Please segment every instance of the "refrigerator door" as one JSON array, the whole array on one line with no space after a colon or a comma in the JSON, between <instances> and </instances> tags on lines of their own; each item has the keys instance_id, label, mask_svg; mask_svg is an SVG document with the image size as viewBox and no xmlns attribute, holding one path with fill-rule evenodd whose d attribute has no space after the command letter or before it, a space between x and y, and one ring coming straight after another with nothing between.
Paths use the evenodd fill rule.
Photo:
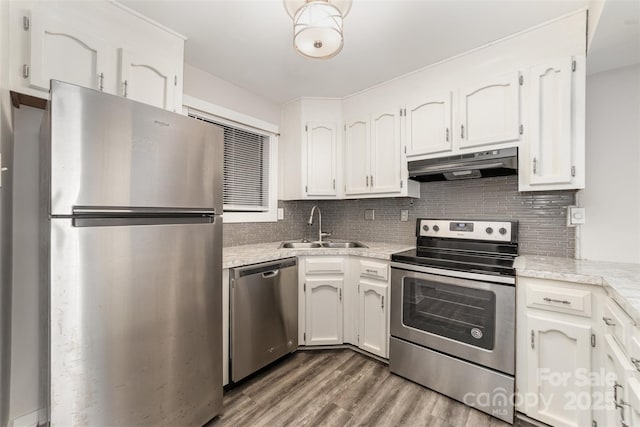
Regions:
<instances>
[{"instance_id":1,"label":"refrigerator door","mask_svg":"<svg viewBox=\"0 0 640 427\"><path fill-rule=\"evenodd\" d=\"M208 209L222 214L222 187L223 171L223 132L221 128L198 120L101 92L53 80L48 120L51 143L49 155L51 203L50 212L54 215L71 215L73 207L112 207Z\"/></svg>"},{"instance_id":2,"label":"refrigerator door","mask_svg":"<svg viewBox=\"0 0 640 427\"><path fill-rule=\"evenodd\" d=\"M216 217L214 223L143 225L73 226L74 218L56 218L51 220L50 287L50 418L52 426L118 426L151 425L155 426L202 425L222 411L222 329L221 218Z\"/></svg>"}]
</instances>

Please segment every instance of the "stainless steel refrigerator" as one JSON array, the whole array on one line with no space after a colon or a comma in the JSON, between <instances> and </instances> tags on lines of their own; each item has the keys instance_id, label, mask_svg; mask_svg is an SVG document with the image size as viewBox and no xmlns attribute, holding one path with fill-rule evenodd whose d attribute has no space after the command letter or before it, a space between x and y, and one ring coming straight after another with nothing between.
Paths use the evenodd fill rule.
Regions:
<instances>
[{"instance_id":1,"label":"stainless steel refrigerator","mask_svg":"<svg viewBox=\"0 0 640 427\"><path fill-rule=\"evenodd\" d=\"M43 233L42 258L50 267L44 282L48 284L49 338L49 415L52 426L118 426L149 425L185 426L202 425L222 411L222 381L221 292L223 137L220 127L112 95L52 80L51 98L43 127Z\"/></svg>"}]
</instances>

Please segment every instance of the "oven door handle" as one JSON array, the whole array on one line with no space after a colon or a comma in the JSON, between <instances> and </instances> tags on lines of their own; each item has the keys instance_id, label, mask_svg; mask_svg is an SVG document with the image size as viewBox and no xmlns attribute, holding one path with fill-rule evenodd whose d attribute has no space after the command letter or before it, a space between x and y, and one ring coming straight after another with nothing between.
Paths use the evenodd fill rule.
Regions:
<instances>
[{"instance_id":1,"label":"oven door handle","mask_svg":"<svg viewBox=\"0 0 640 427\"><path fill-rule=\"evenodd\" d=\"M410 271L420 273L426 273L448 277L452 277L464 279L474 280L512 285L515 285L515 277L490 275L491 274L484 274L461 271L442 269L398 262L391 262L390 264L392 268Z\"/></svg>"}]
</instances>

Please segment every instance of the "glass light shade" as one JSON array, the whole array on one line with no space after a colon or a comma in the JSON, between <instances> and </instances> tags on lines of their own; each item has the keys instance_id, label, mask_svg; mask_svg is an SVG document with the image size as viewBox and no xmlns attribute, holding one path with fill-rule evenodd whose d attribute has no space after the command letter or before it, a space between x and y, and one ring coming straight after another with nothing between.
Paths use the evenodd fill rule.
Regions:
<instances>
[{"instance_id":1,"label":"glass light shade","mask_svg":"<svg viewBox=\"0 0 640 427\"><path fill-rule=\"evenodd\" d=\"M343 22L343 18L339 10L334 6L323 0L309 1L297 11L294 17L294 45L297 51L304 56L312 58L329 58L340 52L343 46L343 37L342 32Z\"/></svg>"},{"instance_id":2,"label":"glass light shade","mask_svg":"<svg viewBox=\"0 0 640 427\"><path fill-rule=\"evenodd\" d=\"M306 3L314 0L284 0L284 5L290 17L293 18L298 10ZM351 8L352 4L352 0L325 0L325 2L329 3L338 8L343 18L347 16Z\"/></svg>"}]
</instances>

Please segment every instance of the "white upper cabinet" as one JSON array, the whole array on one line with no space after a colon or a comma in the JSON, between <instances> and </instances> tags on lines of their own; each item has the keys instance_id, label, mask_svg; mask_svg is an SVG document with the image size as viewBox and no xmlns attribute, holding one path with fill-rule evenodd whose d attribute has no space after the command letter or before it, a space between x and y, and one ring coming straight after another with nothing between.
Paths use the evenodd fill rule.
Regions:
<instances>
[{"instance_id":1,"label":"white upper cabinet","mask_svg":"<svg viewBox=\"0 0 640 427\"><path fill-rule=\"evenodd\" d=\"M119 48L119 60L120 66L119 79L120 95L134 100L165 109L178 111L180 105L176 105L176 99L180 98L176 96L177 80L176 64L168 58L146 52L135 52L130 50Z\"/></svg>"},{"instance_id":2,"label":"white upper cabinet","mask_svg":"<svg viewBox=\"0 0 640 427\"><path fill-rule=\"evenodd\" d=\"M344 167L345 187L345 194L350 195L365 194L370 192L369 180L370 158L370 147L369 140L370 130L368 118L364 118L347 122L345 126L345 163Z\"/></svg>"},{"instance_id":3,"label":"white upper cabinet","mask_svg":"<svg viewBox=\"0 0 640 427\"><path fill-rule=\"evenodd\" d=\"M407 157L427 154L440 153L446 153L452 151L451 118L451 91L439 96L430 97L418 102L408 105L405 112L406 118L406 137Z\"/></svg>"},{"instance_id":4,"label":"white upper cabinet","mask_svg":"<svg viewBox=\"0 0 640 427\"><path fill-rule=\"evenodd\" d=\"M517 143L520 139L520 72L513 72L502 76L495 77L461 88L459 92L460 124L458 130L458 147L462 149L479 147L498 144Z\"/></svg>"},{"instance_id":5,"label":"white upper cabinet","mask_svg":"<svg viewBox=\"0 0 640 427\"><path fill-rule=\"evenodd\" d=\"M182 111L182 82L184 37L152 22L116 2L102 1L78 2L46 2L25 0L10 3L11 33L10 59L13 72L10 76L11 89L17 92L48 99L51 78L112 94L126 97L172 111Z\"/></svg>"},{"instance_id":6,"label":"white upper cabinet","mask_svg":"<svg viewBox=\"0 0 640 427\"><path fill-rule=\"evenodd\" d=\"M520 190L580 189L584 186L584 59L567 57L548 61L530 68L528 75L528 118L526 140L520 151Z\"/></svg>"},{"instance_id":7,"label":"white upper cabinet","mask_svg":"<svg viewBox=\"0 0 640 427\"><path fill-rule=\"evenodd\" d=\"M307 150L307 185L306 192L307 196L335 196L337 192L336 184L337 154L336 124L328 122L310 122L306 124Z\"/></svg>"},{"instance_id":8,"label":"white upper cabinet","mask_svg":"<svg viewBox=\"0 0 640 427\"><path fill-rule=\"evenodd\" d=\"M399 109L379 113L371 115L371 146L370 151L371 155L370 184L371 192L376 193L393 193L400 192L402 188L402 169L401 146L400 117Z\"/></svg>"},{"instance_id":9,"label":"white upper cabinet","mask_svg":"<svg viewBox=\"0 0 640 427\"><path fill-rule=\"evenodd\" d=\"M48 92L50 87L50 80L55 79L90 88L99 90L103 89L107 47L104 42L88 32L77 28L71 22L62 22L57 19L39 11L34 11L29 15L24 15L23 22L23 27L28 30L29 42L29 47L28 51L29 63L23 65L23 77L28 83L29 87Z\"/></svg>"}]
</instances>

